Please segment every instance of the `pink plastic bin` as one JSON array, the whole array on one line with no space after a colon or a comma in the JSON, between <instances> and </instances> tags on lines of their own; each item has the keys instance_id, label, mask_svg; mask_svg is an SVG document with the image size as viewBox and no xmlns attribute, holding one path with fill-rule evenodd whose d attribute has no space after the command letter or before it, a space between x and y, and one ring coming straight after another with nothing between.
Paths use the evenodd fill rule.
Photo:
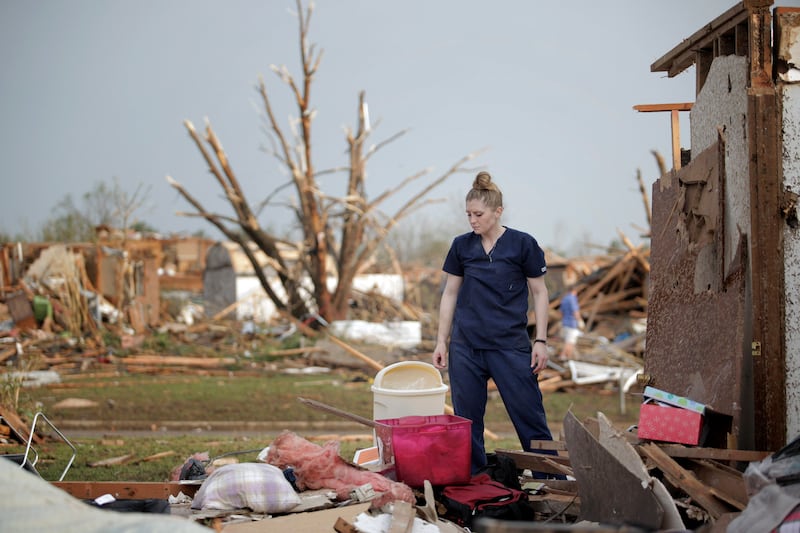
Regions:
<instances>
[{"instance_id":1,"label":"pink plastic bin","mask_svg":"<svg viewBox=\"0 0 800 533\"><path fill-rule=\"evenodd\" d=\"M415 488L423 487L425 478L434 486L464 484L470 481L471 451L471 420L453 415L433 415L431 416L406 416L398 418L376 420L375 430L383 463L394 463L397 480Z\"/></svg>"}]
</instances>

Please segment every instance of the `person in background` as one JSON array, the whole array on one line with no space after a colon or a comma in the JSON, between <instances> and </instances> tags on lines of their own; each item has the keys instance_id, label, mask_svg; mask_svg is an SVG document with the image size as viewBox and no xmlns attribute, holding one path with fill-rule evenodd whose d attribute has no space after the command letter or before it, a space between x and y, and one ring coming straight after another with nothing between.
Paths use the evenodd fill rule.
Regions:
<instances>
[{"instance_id":1,"label":"person in background","mask_svg":"<svg viewBox=\"0 0 800 533\"><path fill-rule=\"evenodd\" d=\"M576 290L574 287L567 291L560 301L561 323L561 334L563 341L563 346L559 357L561 361L566 361L574 359L577 340L581 332L582 319Z\"/></svg>"},{"instance_id":2,"label":"person in background","mask_svg":"<svg viewBox=\"0 0 800 533\"><path fill-rule=\"evenodd\" d=\"M488 172L479 172L466 198L466 212L472 231L455 237L443 265L446 279L440 304L437 340L432 359L434 366L440 369L448 368L452 399L455 415L471 420L472 474L487 464L484 442L484 416L486 408L488 378L495 382L524 451L531 451L531 440L552 440L538 383L538 373L546 367L549 355L547 349L548 293L544 280L547 269L543 251L532 235L501 225L500 218L503 212L502 194ZM529 294L534 299L535 335L532 340L527 333Z\"/></svg>"}]
</instances>

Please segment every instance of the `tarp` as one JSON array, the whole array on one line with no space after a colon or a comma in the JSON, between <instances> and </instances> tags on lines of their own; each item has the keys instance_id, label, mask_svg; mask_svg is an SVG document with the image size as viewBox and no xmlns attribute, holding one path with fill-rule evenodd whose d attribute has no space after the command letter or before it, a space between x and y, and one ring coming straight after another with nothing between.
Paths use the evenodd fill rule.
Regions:
<instances>
[{"instance_id":1,"label":"tarp","mask_svg":"<svg viewBox=\"0 0 800 533\"><path fill-rule=\"evenodd\" d=\"M85 503L37 476L20 468L19 464L0 458L0 499L2 506L0 513L0 531L58 531L62 533L87 533L112 531L123 533L208 533L209 529L186 518L161 514L132 513L98 509Z\"/></svg>"}]
</instances>

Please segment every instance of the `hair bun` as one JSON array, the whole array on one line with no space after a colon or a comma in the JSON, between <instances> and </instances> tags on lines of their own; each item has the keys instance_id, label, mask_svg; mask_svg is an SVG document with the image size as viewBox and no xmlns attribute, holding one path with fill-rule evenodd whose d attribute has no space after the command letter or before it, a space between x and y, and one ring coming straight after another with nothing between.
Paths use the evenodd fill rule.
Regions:
<instances>
[{"instance_id":1,"label":"hair bun","mask_svg":"<svg viewBox=\"0 0 800 533\"><path fill-rule=\"evenodd\" d=\"M492 179L490 173L486 171L482 171L477 174L474 180L473 185L473 189L480 190L497 190L496 184L492 183Z\"/></svg>"}]
</instances>

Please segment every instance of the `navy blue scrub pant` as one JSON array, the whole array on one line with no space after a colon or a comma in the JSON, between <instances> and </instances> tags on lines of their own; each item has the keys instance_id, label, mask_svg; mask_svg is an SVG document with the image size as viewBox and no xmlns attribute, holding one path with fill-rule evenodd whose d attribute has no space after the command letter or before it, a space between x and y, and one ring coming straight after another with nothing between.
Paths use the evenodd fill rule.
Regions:
<instances>
[{"instance_id":1,"label":"navy blue scrub pant","mask_svg":"<svg viewBox=\"0 0 800 533\"><path fill-rule=\"evenodd\" d=\"M472 421L471 430L472 457L471 468L473 475L487 463L484 441L484 418L487 401L487 386L489 377L494 380L524 451L532 451L530 444L532 440L553 440L548 427L537 376L531 371L531 349L509 350L475 350L466 345L451 341L449 348L449 377L454 414Z\"/></svg>"}]
</instances>

